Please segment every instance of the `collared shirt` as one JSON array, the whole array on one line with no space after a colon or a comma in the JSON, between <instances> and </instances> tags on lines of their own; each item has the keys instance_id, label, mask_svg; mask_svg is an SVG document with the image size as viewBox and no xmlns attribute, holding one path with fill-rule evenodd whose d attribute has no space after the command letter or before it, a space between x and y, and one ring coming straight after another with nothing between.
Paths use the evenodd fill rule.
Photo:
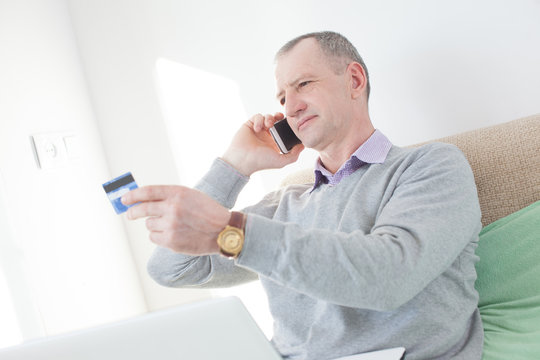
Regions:
<instances>
[{"instance_id":1,"label":"collared shirt","mask_svg":"<svg viewBox=\"0 0 540 360\"><path fill-rule=\"evenodd\" d=\"M392 144L380 130L376 130L351 156L338 170L335 174L333 174L325 168L319 158L315 166L315 182L312 191L314 190L323 183L333 186L337 185L342 180L353 173L365 164L376 164L384 162L392 145Z\"/></svg>"}]
</instances>

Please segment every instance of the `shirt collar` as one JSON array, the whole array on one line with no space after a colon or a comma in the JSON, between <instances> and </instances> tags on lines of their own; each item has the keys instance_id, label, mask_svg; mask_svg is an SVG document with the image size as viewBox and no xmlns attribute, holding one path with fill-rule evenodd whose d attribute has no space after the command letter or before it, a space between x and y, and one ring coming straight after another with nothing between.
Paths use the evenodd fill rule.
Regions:
<instances>
[{"instance_id":1,"label":"shirt collar","mask_svg":"<svg viewBox=\"0 0 540 360\"><path fill-rule=\"evenodd\" d=\"M319 157L315 166L315 182L312 191L322 183L328 183L331 185L337 185L340 181L353 173L365 164L379 164L385 161L392 144L380 130L376 130L351 156L348 161L343 164L334 175L324 167Z\"/></svg>"}]
</instances>

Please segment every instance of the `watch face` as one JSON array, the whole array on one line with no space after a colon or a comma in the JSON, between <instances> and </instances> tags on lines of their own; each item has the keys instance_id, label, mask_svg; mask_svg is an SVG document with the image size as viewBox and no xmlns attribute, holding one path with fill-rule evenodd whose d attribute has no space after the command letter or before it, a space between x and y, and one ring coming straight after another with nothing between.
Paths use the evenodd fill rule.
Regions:
<instances>
[{"instance_id":1,"label":"watch face","mask_svg":"<svg viewBox=\"0 0 540 360\"><path fill-rule=\"evenodd\" d=\"M234 257L238 255L242 249L243 245L244 236L243 231L235 227L227 226L225 230L222 232L218 238L218 242L221 252L226 256L230 256Z\"/></svg>"},{"instance_id":2,"label":"watch face","mask_svg":"<svg viewBox=\"0 0 540 360\"><path fill-rule=\"evenodd\" d=\"M223 247L228 250L232 251L240 246L241 242L241 236L235 231L231 231L224 234L223 239Z\"/></svg>"}]
</instances>

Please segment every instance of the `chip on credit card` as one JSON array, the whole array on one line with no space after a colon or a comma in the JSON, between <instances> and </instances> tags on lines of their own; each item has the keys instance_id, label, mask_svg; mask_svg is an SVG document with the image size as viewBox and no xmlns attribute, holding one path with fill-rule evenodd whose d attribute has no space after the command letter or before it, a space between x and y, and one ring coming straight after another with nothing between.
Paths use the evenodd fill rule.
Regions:
<instances>
[{"instance_id":1,"label":"chip on credit card","mask_svg":"<svg viewBox=\"0 0 540 360\"><path fill-rule=\"evenodd\" d=\"M121 197L128 192L137 188L138 186L135 181L130 171L107 182L102 185L116 213L119 214L126 212L128 208L136 204L125 206L121 201Z\"/></svg>"}]
</instances>

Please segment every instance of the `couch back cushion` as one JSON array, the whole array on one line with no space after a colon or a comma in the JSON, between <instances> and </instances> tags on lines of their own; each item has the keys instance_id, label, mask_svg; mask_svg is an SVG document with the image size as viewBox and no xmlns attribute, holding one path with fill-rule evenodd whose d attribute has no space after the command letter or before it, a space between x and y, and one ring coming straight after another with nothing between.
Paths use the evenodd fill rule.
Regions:
<instances>
[{"instance_id":1,"label":"couch back cushion","mask_svg":"<svg viewBox=\"0 0 540 360\"><path fill-rule=\"evenodd\" d=\"M482 215L482 224L486 226L494 221L517 211L535 202L540 200L540 114L489 127L479 129L435 140L441 142L451 143L459 147L468 159L474 174L477 187Z\"/></svg>"}]
</instances>

